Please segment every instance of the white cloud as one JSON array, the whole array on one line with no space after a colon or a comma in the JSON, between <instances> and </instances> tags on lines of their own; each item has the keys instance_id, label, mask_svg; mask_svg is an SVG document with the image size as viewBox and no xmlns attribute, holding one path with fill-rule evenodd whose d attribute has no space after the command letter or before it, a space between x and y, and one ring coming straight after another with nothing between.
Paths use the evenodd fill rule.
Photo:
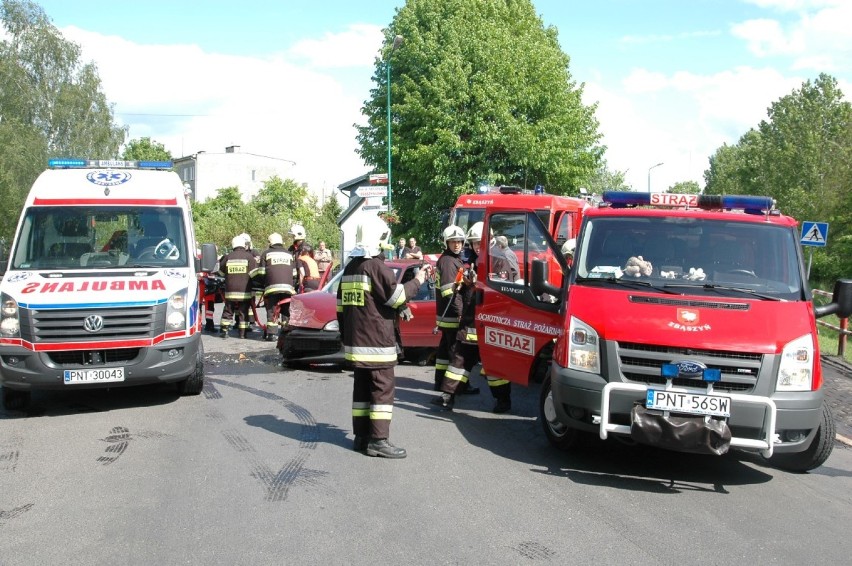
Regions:
<instances>
[{"instance_id":1,"label":"white cloud","mask_svg":"<svg viewBox=\"0 0 852 566\"><path fill-rule=\"evenodd\" d=\"M371 68L379 47L384 39L381 26L365 24L353 24L347 31L335 34L331 33L325 33L322 39L305 39L300 41L287 51L289 55L306 60L311 66L321 68L362 67Z\"/></svg>"},{"instance_id":2,"label":"white cloud","mask_svg":"<svg viewBox=\"0 0 852 566\"><path fill-rule=\"evenodd\" d=\"M161 143L176 157L201 151L222 152L227 145L240 145L242 151L295 161L292 177L300 182L306 182L314 192L330 194L337 185L362 173L367 169L355 152L356 144L353 124L363 122L360 109L368 93L350 94L331 72L319 72L312 67L328 67L338 49L337 60L351 66L363 66L367 75L383 38L368 26L355 26L341 35L326 34L322 40L299 44L292 52L312 55L307 66L292 62L288 56L248 57L209 53L194 45L142 45L114 36L106 36L71 27L62 30L63 35L83 47L83 60L96 62L107 99L115 104L116 120L130 126L129 139L148 136ZM356 50L351 42L358 38Z\"/></svg>"}]
</instances>

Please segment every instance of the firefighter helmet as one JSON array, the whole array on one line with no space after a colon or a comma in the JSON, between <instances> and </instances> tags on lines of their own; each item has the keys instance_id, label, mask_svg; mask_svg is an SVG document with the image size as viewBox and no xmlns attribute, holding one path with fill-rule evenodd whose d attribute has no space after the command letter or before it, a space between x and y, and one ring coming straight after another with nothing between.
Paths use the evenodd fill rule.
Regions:
<instances>
[{"instance_id":1,"label":"firefighter helmet","mask_svg":"<svg viewBox=\"0 0 852 566\"><path fill-rule=\"evenodd\" d=\"M563 245L561 249L562 254L566 256L573 256L576 246L576 239L573 238L566 241Z\"/></svg>"},{"instance_id":2,"label":"firefighter helmet","mask_svg":"<svg viewBox=\"0 0 852 566\"><path fill-rule=\"evenodd\" d=\"M246 241L244 235L239 235L232 238L231 245L232 249L241 248L239 247L246 248Z\"/></svg>"},{"instance_id":3,"label":"firefighter helmet","mask_svg":"<svg viewBox=\"0 0 852 566\"><path fill-rule=\"evenodd\" d=\"M306 239L306 232L304 227L300 224L293 224L289 231L289 235L293 237L294 240L302 240Z\"/></svg>"},{"instance_id":4,"label":"firefighter helmet","mask_svg":"<svg viewBox=\"0 0 852 566\"><path fill-rule=\"evenodd\" d=\"M482 222L475 222L470 228L467 233L466 240L468 243L481 241L482 235L483 226L484 226Z\"/></svg>"},{"instance_id":5,"label":"firefighter helmet","mask_svg":"<svg viewBox=\"0 0 852 566\"><path fill-rule=\"evenodd\" d=\"M268 242L270 246L278 244L279 245L283 244L283 237L278 233L271 233L268 238Z\"/></svg>"},{"instance_id":6,"label":"firefighter helmet","mask_svg":"<svg viewBox=\"0 0 852 566\"><path fill-rule=\"evenodd\" d=\"M463 242L465 239L464 231L459 227L455 225L450 225L444 229L442 235L444 243L448 248L450 240L460 240Z\"/></svg>"},{"instance_id":7,"label":"firefighter helmet","mask_svg":"<svg viewBox=\"0 0 852 566\"><path fill-rule=\"evenodd\" d=\"M350 257L371 257L378 256L384 249L392 249L390 243L390 229L386 223L381 219L377 217L356 226L356 244L354 249L350 253Z\"/></svg>"},{"instance_id":8,"label":"firefighter helmet","mask_svg":"<svg viewBox=\"0 0 852 566\"><path fill-rule=\"evenodd\" d=\"M251 250L252 248L252 244L251 237L248 233L243 233L238 236L244 238L245 244L245 246L247 250Z\"/></svg>"}]
</instances>

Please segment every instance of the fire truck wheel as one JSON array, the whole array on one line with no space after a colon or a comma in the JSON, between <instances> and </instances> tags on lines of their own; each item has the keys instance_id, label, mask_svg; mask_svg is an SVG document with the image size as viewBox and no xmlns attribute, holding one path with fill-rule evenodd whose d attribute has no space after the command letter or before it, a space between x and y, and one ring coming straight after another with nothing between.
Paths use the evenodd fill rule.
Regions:
<instances>
[{"instance_id":1,"label":"fire truck wheel","mask_svg":"<svg viewBox=\"0 0 852 566\"><path fill-rule=\"evenodd\" d=\"M540 393L539 411L544 432L549 442L554 446L563 450L568 450L576 448L579 444L582 436L582 431L568 427L558 419L555 411L553 398L551 388L551 381L550 370L548 369L543 380Z\"/></svg>"},{"instance_id":2,"label":"fire truck wheel","mask_svg":"<svg viewBox=\"0 0 852 566\"><path fill-rule=\"evenodd\" d=\"M3 387L2 390L2 395L3 407L7 410L24 410L29 406L31 395L30 391L25 391L10 389Z\"/></svg>"},{"instance_id":3,"label":"fire truck wheel","mask_svg":"<svg viewBox=\"0 0 852 566\"><path fill-rule=\"evenodd\" d=\"M200 394L203 388L204 382L203 349L199 347L199 352L196 364L195 371L185 379L177 383L178 392L181 396L196 395Z\"/></svg>"},{"instance_id":4,"label":"fire truck wheel","mask_svg":"<svg viewBox=\"0 0 852 566\"><path fill-rule=\"evenodd\" d=\"M831 454L836 434L836 427L833 415L828 405L823 402L822 417L819 428L810 446L803 452L773 455L769 460L771 464L780 469L798 473L803 473L814 469L822 465Z\"/></svg>"}]
</instances>

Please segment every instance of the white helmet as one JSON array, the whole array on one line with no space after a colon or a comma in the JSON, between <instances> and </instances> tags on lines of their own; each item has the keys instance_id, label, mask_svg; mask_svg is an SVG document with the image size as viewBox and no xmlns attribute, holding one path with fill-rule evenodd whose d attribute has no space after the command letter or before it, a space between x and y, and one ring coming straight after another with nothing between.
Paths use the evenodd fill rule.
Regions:
<instances>
[{"instance_id":1,"label":"white helmet","mask_svg":"<svg viewBox=\"0 0 852 566\"><path fill-rule=\"evenodd\" d=\"M444 229L442 235L445 245L449 246L449 241L454 240L458 240L465 241L465 235L462 229L458 226L454 225L450 225Z\"/></svg>"},{"instance_id":2,"label":"white helmet","mask_svg":"<svg viewBox=\"0 0 852 566\"><path fill-rule=\"evenodd\" d=\"M232 249L241 248L239 247L246 248L246 240L244 235L239 235L232 238L231 245Z\"/></svg>"},{"instance_id":3,"label":"white helmet","mask_svg":"<svg viewBox=\"0 0 852 566\"><path fill-rule=\"evenodd\" d=\"M293 237L295 241L296 240L302 240L306 239L306 232L304 227L300 224L293 224L289 231L289 235Z\"/></svg>"},{"instance_id":4,"label":"white helmet","mask_svg":"<svg viewBox=\"0 0 852 566\"><path fill-rule=\"evenodd\" d=\"M473 242L477 242L481 241L482 237L483 226L483 222L475 222L469 229L467 233L466 240L468 243Z\"/></svg>"},{"instance_id":5,"label":"white helmet","mask_svg":"<svg viewBox=\"0 0 852 566\"><path fill-rule=\"evenodd\" d=\"M562 254L566 256L573 256L576 246L576 239L571 238L567 240L563 245L561 249Z\"/></svg>"},{"instance_id":6,"label":"white helmet","mask_svg":"<svg viewBox=\"0 0 852 566\"><path fill-rule=\"evenodd\" d=\"M252 244L251 237L248 233L243 233L238 236L244 238L245 244L246 249L251 250L252 248Z\"/></svg>"},{"instance_id":7,"label":"white helmet","mask_svg":"<svg viewBox=\"0 0 852 566\"><path fill-rule=\"evenodd\" d=\"M283 238L281 234L277 233L271 233L268 238L268 242L270 246L278 244L279 245L283 244Z\"/></svg>"},{"instance_id":8,"label":"white helmet","mask_svg":"<svg viewBox=\"0 0 852 566\"><path fill-rule=\"evenodd\" d=\"M386 223L380 218L377 217L358 225L356 229L356 244L354 249L350 253L350 257L374 257L379 255L384 249L392 249L390 242L390 229Z\"/></svg>"}]
</instances>

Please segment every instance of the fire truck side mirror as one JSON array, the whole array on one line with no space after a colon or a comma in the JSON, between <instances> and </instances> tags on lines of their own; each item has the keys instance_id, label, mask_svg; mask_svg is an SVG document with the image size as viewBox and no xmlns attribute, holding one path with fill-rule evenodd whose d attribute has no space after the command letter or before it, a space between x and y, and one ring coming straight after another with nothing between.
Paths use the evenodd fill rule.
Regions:
<instances>
[{"instance_id":1,"label":"fire truck side mirror","mask_svg":"<svg viewBox=\"0 0 852 566\"><path fill-rule=\"evenodd\" d=\"M548 282L549 269L547 261L542 259L534 259L531 263L531 278L530 285L533 292L538 298L545 294L555 297L559 297L560 292L560 288L553 285Z\"/></svg>"},{"instance_id":2,"label":"fire truck side mirror","mask_svg":"<svg viewBox=\"0 0 852 566\"><path fill-rule=\"evenodd\" d=\"M831 314L835 314L840 318L848 318L852 313L852 279L843 279L836 281L833 292L832 302L826 305L818 306L814 308L815 317L818 318Z\"/></svg>"}]
</instances>

